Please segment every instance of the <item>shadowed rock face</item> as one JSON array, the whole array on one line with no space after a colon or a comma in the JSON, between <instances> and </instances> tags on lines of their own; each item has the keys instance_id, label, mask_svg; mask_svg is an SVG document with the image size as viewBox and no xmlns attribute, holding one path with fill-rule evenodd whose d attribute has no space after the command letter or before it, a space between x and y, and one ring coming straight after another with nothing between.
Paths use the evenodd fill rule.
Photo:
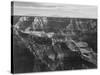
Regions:
<instances>
[{"instance_id":1,"label":"shadowed rock face","mask_svg":"<svg viewBox=\"0 0 100 75\"><path fill-rule=\"evenodd\" d=\"M96 43L97 43L96 39L97 35L96 36L97 30L97 20L95 19L88 19L70 18L61 18L43 17L17 17L17 19L14 15L16 23L14 23L13 28L14 33L13 35L14 37L13 41L18 43L13 44L14 48L14 53L15 51L14 57L15 59L19 59L21 56L19 57L17 56L16 51L20 50L22 52L27 49L28 53L27 51L25 54L29 53L30 58L26 59L28 57L23 57L23 60L24 62L28 61L33 63L30 64L33 66L30 71L46 71L63 70L82 69L92 68L96 68L97 66L97 56L96 51L97 53ZM15 61L14 59L14 63L17 65L22 61ZM18 66L15 70L15 72L19 72L17 69L21 68L19 67ZM95 36L91 38L92 34L93 36L95 33ZM17 49L16 44L17 44L19 49ZM24 61L25 58L26 61ZM88 40L91 39L93 40ZM19 54L21 54L20 52ZM23 63L22 65L24 65ZM27 70L26 68L25 70ZM26 49L23 49L24 48Z\"/></svg>"}]
</instances>

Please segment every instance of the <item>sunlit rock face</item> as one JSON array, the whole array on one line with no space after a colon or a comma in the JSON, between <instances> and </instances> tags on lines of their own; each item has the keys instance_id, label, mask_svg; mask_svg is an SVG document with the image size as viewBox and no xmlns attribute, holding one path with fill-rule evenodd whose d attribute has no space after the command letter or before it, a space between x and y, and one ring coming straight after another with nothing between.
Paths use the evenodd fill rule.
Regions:
<instances>
[{"instance_id":1,"label":"sunlit rock face","mask_svg":"<svg viewBox=\"0 0 100 75\"><path fill-rule=\"evenodd\" d=\"M16 24L13 25L13 31L15 32L14 34L16 35L16 39L18 39L18 41L23 43L25 46L35 58L31 60L34 60L33 71L47 71L62 70L82 69L95 68L97 67L97 50L96 46L97 40L96 42L97 32L97 20L95 19L88 19L70 18L63 18L45 17L26 17L24 16L17 18L17 20ZM44 69L42 70L42 65L45 65ZM94 34L96 36L93 36ZM91 38L92 35L93 37ZM89 40L90 39L92 40ZM36 64L38 65L35 65Z\"/></svg>"}]
</instances>

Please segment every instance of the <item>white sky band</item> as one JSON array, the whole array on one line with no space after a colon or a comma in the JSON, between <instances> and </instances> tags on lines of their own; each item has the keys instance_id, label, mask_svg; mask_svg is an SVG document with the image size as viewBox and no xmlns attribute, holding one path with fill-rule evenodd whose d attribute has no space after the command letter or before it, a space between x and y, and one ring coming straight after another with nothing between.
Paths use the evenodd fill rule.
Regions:
<instances>
[{"instance_id":1,"label":"white sky band","mask_svg":"<svg viewBox=\"0 0 100 75\"><path fill-rule=\"evenodd\" d=\"M96 20L97 16L97 6L82 5L75 5L69 4L71 5L67 4L59 4L55 3L57 4L53 3L54 4L50 3L40 3L26 2L16 2L15 0L13 8L14 10L13 11L13 15L24 16L40 16L55 17L65 17L80 18L95 18Z\"/></svg>"}]
</instances>

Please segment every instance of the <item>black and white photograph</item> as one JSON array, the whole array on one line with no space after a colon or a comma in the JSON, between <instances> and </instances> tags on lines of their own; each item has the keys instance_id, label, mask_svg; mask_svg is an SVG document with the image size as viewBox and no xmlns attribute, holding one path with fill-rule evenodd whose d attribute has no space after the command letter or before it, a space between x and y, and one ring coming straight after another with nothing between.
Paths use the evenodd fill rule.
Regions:
<instances>
[{"instance_id":1,"label":"black and white photograph","mask_svg":"<svg viewBox=\"0 0 100 75\"><path fill-rule=\"evenodd\" d=\"M97 46L97 26L98 28L97 21L97 8L96 6L82 5L78 5L50 3L42 3L28 2L24 2L12 1L11 4L11 73L33 73L44 72L63 71L76 70L93 69L97 69L98 65L97 64L98 51Z\"/></svg>"}]
</instances>

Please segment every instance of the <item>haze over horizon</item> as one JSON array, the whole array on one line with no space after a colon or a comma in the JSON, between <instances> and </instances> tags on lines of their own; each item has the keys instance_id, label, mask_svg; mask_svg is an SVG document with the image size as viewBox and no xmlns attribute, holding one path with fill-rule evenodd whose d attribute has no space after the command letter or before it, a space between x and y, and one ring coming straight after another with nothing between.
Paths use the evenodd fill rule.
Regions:
<instances>
[{"instance_id":1,"label":"haze over horizon","mask_svg":"<svg viewBox=\"0 0 100 75\"><path fill-rule=\"evenodd\" d=\"M14 8L13 15L28 16L41 16L56 17L65 17L80 18L97 18L97 7L95 6L83 5L79 5L65 4L51 3L37 3L33 2L35 3L31 2L20 2L14 1L13 10Z\"/></svg>"}]
</instances>

